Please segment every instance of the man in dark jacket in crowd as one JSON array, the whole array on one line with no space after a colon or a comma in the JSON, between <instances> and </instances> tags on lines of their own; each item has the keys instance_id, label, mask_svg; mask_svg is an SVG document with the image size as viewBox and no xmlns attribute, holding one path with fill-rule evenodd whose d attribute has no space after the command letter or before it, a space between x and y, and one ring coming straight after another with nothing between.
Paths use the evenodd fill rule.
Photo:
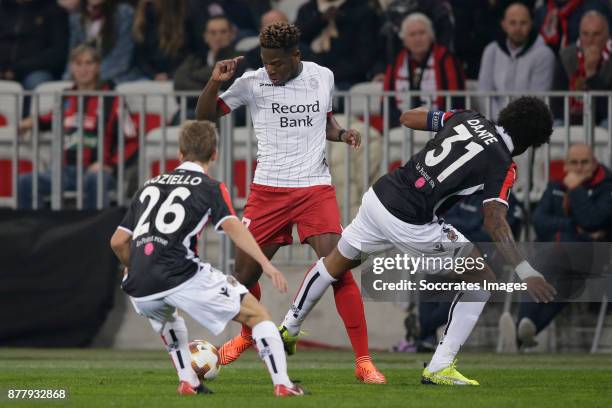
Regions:
<instances>
[{"instance_id":1,"label":"man in dark jacket in crowd","mask_svg":"<svg viewBox=\"0 0 612 408\"><path fill-rule=\"evenodd\" d=\"M575 144L570 147L565 165L566 174L562 182L550 182L535 211L533 221L539 241L576 242L607 241L612 228L612 175L609 170L597 162L590 147L583 144Z\"/></svg>"},{"instance_id":2,"label":"man in dark jacket in crowd","mask_svg":"<svg viewBox=\"0 0 612 408\"><path fill-rule=\"evenodd\" d=\"M612 236L612 173L595 159L591 147L584 144L575 144L569 148L565 164L566 175L561 182L553 181L549 183L533 215L533 222L539 241L557 243L549 248L538 248L539 268L551 281L555 282L561 298L572 298L582 291L589 274L600 272L600 266L595 255L596 247L587 244L593 242L609 241ZM512 342L516 337L519 346L529 347L537 344L534 339L535 335L544 329L565 306L567 302L558 301L545 304L538 304L525 300L519 305L518 328L514 331L510 316L502 317L501 325L506 326L505 335Z\"/></svg>"},{"instance_id":3,"label":"man in dark jacket in crowd","mask_svg":"<svg viewBox=\"0 0 612 408\"><path fill-rule=\"evenodd\" d=\"M21 83L24 88L29 90L34 88L40 83L58 78L61 74L65 66L68 50L68 21L66 12L56 4L56 0L5 0L0 2L0 79L17 81Z\"/></svg>"}]
</instances>

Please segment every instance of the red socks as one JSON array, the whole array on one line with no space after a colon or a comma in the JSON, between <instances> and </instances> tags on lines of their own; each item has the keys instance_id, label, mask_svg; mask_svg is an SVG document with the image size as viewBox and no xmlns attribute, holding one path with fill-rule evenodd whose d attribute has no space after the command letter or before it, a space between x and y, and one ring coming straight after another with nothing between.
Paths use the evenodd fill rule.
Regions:
<instances>
[{"instance_id":1,"label":"red socks","mask_svg":"<svg viewBox=\"0 0 612 408\"><path fill-rule=\"evenodd\" d=\"M361 297L360 291L353 277L351 271L347 271L337 281L332 284L333 288L335 301L338 312L344 323L355 354L356 359L367 356L369 356L367 326L365 316L363 301Z\"/></svg>"}]
</instances>

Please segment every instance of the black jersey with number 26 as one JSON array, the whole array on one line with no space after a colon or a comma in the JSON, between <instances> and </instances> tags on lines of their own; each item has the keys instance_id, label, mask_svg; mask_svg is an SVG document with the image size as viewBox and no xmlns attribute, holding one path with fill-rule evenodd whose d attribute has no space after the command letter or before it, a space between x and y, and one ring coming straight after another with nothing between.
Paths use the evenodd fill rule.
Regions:
<instances>
[{"instance_id":1,"label":"black jersey with number 26","mask_svg":"<svg viewBox=\"0 0 612 408\"><path fill-rule=\"evenodd\" d=\"M463 196L467 196L479 191L483 191L483 203L494 199L507 205L508 194L516 178L516 166L513 162L509 149L493 123L475 111L460 111L458 112L446 112L443 117L442 128L430 141L403 166L380 178L373 186L375 193L386 209L396 217L410 224L422 225L434 221Z\"/></svg>"},{"instance_id":2,"label":"black jersey with number 26","mask_svg":"<svg viewBox=\"0 0 612 408\"><path fill-rule=\"evenodd\" d=\"M130 263L128 267L128 275L121 286L125 292L136 298L148 297L153 298L167 294L179 285L194 276L202 265L196 253L196 240L199 233L210 221L218 231L222 222L235 215L226 187L221 183L208 177L196 163L186 162L170 173L161 175L149 180L137 191L125 216L119 227L132 235L130 250Z\"/></svg>"}]
</instances>

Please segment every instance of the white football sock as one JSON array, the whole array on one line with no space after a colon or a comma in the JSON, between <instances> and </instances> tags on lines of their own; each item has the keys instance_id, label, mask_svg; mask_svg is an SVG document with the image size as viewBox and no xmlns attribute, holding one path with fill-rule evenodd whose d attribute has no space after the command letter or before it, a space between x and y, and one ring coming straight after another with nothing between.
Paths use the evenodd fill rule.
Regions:
<instances>
[{"instance_id":1,"label":"white football sock","mask_svg":"<svg viewBox=\"0 0 612 408\"><path fill-rule=\"evenodd\" d=\"M460 348L466 341L475 326L484 307L487 301L490 296L490 292L486 290L459 292L453 301L449 314L449 318L443 339L440 342L428 366L428 370L433 373L441 370L451 365L455 358Z\"/></svg>"},{"instance_id":2,"label":"white football sock","mask_svg":"<svg viewBox=\"0 0 612 408\"><path fill-rule=\"evenodd\" d=\"M252 329L252 336L258 349L260 358L265 362L271 377L274 385L281 384L291 388L293 385L288 376L287 371L286 357L283 345L278 329L273 322L268 320L255 325Z\"/></svg>"},{"instance_id":3,"label":"white football sock","mask_svg":"<svg viewBox=\"0 0 612 408\"><path fill-rule=\"evenodd\" d=\"M168 321L160 327L160 323L153 319L149 319L152 325L161 335L163 341L176 369L180 381L186 381L194 387L200 386L200 381L192 367L187 328L182 317L176 313L173 315L174 321Z\"/></svg>"},{"instance_id":4,"label":"white football sock","mask_svg":"<svg viewBox=\"0 0 612 408\"><path fill-rule=\"evenodd\" d=\"M301 325L312 309L320 299L331 284L336 281L328 272L323 262L324 258L320 258L306 275L298 292L282 324L288 331L291 336L295 336L299 333Z\"/></svg>"}]
</instances>

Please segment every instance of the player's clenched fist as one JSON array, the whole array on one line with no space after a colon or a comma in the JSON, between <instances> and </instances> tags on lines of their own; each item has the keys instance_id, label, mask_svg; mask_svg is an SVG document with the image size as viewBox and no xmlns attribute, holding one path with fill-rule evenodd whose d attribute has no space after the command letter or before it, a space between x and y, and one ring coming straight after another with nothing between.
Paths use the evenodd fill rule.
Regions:
<instances>
[{"instance_id":1,"label":"player's clenched fist","mask_svg":"<svg viewBox=\"0 0 612 408\"><path fill-rule=\"evenodd\" d=\"M236 70L238 63L245 57L241 56L232 59L219 61L215 65L211 76L211 80L224 82L232 78Z\"/></svg>"},{"instance_id":2,"label":"player's clenched fist","mask_svg":"<svg viewBox=\"0 0 612 408\"><path fill-rule=\"evenodd\" d=\"M342 132L341 138L342 142L346 143L353 147L354 149L358 149L360 147L361 141L361 136L359 132L354 129L350 129L343 133Z\"/></svg>"}]
</instances>

